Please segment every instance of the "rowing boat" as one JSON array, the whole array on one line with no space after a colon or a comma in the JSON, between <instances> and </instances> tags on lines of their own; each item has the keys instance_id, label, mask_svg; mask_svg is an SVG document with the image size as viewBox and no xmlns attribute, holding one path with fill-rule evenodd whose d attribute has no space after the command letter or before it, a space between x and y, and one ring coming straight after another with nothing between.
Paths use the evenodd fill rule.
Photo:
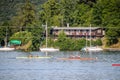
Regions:
<instances>
[{"instance_id":1,"label":"rowing boat","mask_svg":"<svg viewBox=\"0 0 120 80\"><path fill-rule=\"evenodd\" d=\"M97 58L58 58L58 60L80 60L84 61L91 60L97 60Z\"/></svg>"},{"instance_id":2,"label":"rowing boat","mask_svg":"<svg viewBox=\"0 0 120 80\"><path fill-rule=\"evenodd\" d=\"M44 56L46 57L39 56L37 57L16 57L16 59L48 59L53 57Z\"/></svg>"}]
</instances>

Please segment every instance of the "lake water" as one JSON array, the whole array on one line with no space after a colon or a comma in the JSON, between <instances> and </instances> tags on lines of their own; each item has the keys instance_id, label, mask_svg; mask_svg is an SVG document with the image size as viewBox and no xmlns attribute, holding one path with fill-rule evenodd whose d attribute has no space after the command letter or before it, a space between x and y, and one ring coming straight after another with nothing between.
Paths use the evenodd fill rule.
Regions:
<instances>
[{"instance_id":1,"label":"lake water","mask_svg":"<svg viewBox=\"0 0 120 80\"><path fill-rule=\"evenodd\" d=\"M28 53L24 52L12 51L14 52L0 52L0 80L120 80L120 66L112 66L112 64L116 63L120 64L120 52L107 52L95 53L91 53L75 52L60 52L48 53L48 56L53 56L53 58L49 59L16 59L16 57L25 56L29 56L27 55L31 54L35 56L37 55L41 56L45 56L47 54L40 52L32 52ZM82 57L87 57L98 58L98 60L89 61L71 60L58 60L57 58L67 57L71 55L79 55Z\"/></svg>"}]
</instances>

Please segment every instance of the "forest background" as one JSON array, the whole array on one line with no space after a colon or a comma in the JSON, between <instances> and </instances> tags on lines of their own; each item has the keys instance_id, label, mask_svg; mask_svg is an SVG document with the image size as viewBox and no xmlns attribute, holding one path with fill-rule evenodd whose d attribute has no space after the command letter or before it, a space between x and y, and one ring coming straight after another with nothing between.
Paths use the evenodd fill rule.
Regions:
<instances>
[{"instance_id":1,"label":"forest background","mask_svg":"<svg viewBox=\"0 0 120 80\"><path fill-rule=\"evenodd\" d=\"M120 4L119 6L120 0L0 0L0 38L1 46L4 46L5 40L6 38L8 42L13 39L21 40L22 42L21 47L18 48L28 51L39 50L39 46L40 47L45 45L45 37L44 32L45 34L45 28L41 25L45 25L45 24L47 20L48 26L48 30L49 32L52 26L65 27L67 23L69 23L71 27L89 27L90 23L93 27L100 27L105 28L106 31L105 36L103 40L99 39L91 42L95 45L99 45L99 46L103 45L106 47L120 47ZM51 47L58 47L62 50L79 50L83 47L85 46L85 39L73 39L67 38L65 34L61 32L58 37L58 40L56 41L53 40L53 36L49 34L48 46Z\"/></svg>"}]
</instances>

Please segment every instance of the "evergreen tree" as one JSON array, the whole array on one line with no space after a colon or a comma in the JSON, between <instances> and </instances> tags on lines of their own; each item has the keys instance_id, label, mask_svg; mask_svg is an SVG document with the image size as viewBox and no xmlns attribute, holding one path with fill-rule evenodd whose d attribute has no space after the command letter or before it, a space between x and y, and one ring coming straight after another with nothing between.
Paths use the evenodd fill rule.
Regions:
<instances>
[{"instance_id":1,"label":"evergreen tree","mask_svg":"<svg viewBox=\"0 0 120 80\"><path fill-rule=\"evenodd\" d=\"M35 7L29 0L25 0L27 1L22 5L20 6L22 7L18 8L17 15L13 17L13 25L18 27L19 29L19 30L23 31L27 29L25 28L30 28L27 26L30 26L34 24L35 24L36 20Z\"/></svg>"},{"instance_id":2,"label":"evergreen tree","mask_svg":"<svg viewBox=\"0 0 120 80\"><path fill-rule=\"evenodd\" d=\"M33 38L32 39L32 44L30 48L32 48L30 49L34 51L39 50L40 45L44 38L44 32L43 34L44 30L42 26L40 22L39 24L38 20L35 25L32 26L35 27L30 29L32 30L30 30L32 34Z\"/></svg>"},{"instance_id":3,"label":"evergreen tree","mask_svg":"<svg viewBox=\"0 0 120 80\"><path fill-rule=\"evenodd\" d=\"M72 1L74 0L61 0L60 4L61 6L61 13L63 16L64 25L66 25L68 22L71 26L74 22L74 16L77 16L75 15L74 14L74 13L76 9L77 1L76 3L77 0Z\"/></svg>"},{"instance_id":4,"label":"evergreen tree","mask_svg":"<svg viewBox=\"0 0 120 80\"><path fill-rule=\"evenodd\" d=\"M44 3L41 7L42 10L39 12L40 16L40 20L43 24L44 23L47 21L48 23L48 27L49 25L52 26L60 26L60 21L61 17L60 12L59 6L60 8L58 1L59 0L48 0L48 1Z\"/></svg>"},{"instance_id":5,"label":"evergreen tree","mask_svg":"<svg viewBox=\"0 0 120 80\"><path fill-rule=\"evenodd\" d=\"M80 4L80 5L78 5L77 9L80 10L78 11L78 15L76 15L76 19L78 19L78 21L76 23L78 23L80 26L89 26L91 24L91 20L92 18L91 17L92 17L92 8L90 8L88 5L85 4ZM79 18L79 19L78 18ZM77 25L78 26L78 25Z\"/></svg>"},{"instance_id":6,"label":"evergreen tree","mask_svg":"<svg viewBox=\"0 0 120 80\"><path fill-rule=\"evenodd\" d=\"M30 45L30 49L33 50L39 50L40 44L42 40L43 36L43 29L40 22L39 22L37 18L38 16L36 14L36 10L34 5L28 0L26 0L26 2L19 8L18 9L17 15L13 18L14 23L12 24L14 25L19 28L18 29L16 32L19 31L26 31L31 32L32 36L32 40L31 38L32 44Z\"/></svg>"},{"instance_id":7,"label":"evergreen tree","mask_svg":"<svg viewBox=\"0 0 120 80\"><path fill-rule=\"evenodd\" d=\"M111 44L109 45L116 43L117 43L118 39L120 36L120 4L119 6L120 0L98 0L97 4L96 4L94 9L94 13L96 13L96 15L94 15L94 20L95 24L100 25L101 24L107 28L106 33L106 37L107 37L109 41L108 44Z\"/></svg>"}]
</instances>

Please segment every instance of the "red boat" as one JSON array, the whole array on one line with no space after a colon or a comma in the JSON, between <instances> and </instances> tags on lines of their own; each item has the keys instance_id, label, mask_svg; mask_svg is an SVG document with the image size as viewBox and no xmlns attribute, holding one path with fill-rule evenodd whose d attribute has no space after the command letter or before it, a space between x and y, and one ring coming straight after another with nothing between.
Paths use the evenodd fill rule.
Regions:
<instances>
[{"instance_id":1,"label":"red boat","mask_svg":"<svg viewBox=\"0 0 120 80\"><path fill-rule=\"evenodd\" d=\"M74 57L62 58L58 58L58 60L83 60L81 61L90 60L97 60L97 58L95 58L83 57L81 58L79 55L78 57Z\"/></svg>"}]
</instances>

